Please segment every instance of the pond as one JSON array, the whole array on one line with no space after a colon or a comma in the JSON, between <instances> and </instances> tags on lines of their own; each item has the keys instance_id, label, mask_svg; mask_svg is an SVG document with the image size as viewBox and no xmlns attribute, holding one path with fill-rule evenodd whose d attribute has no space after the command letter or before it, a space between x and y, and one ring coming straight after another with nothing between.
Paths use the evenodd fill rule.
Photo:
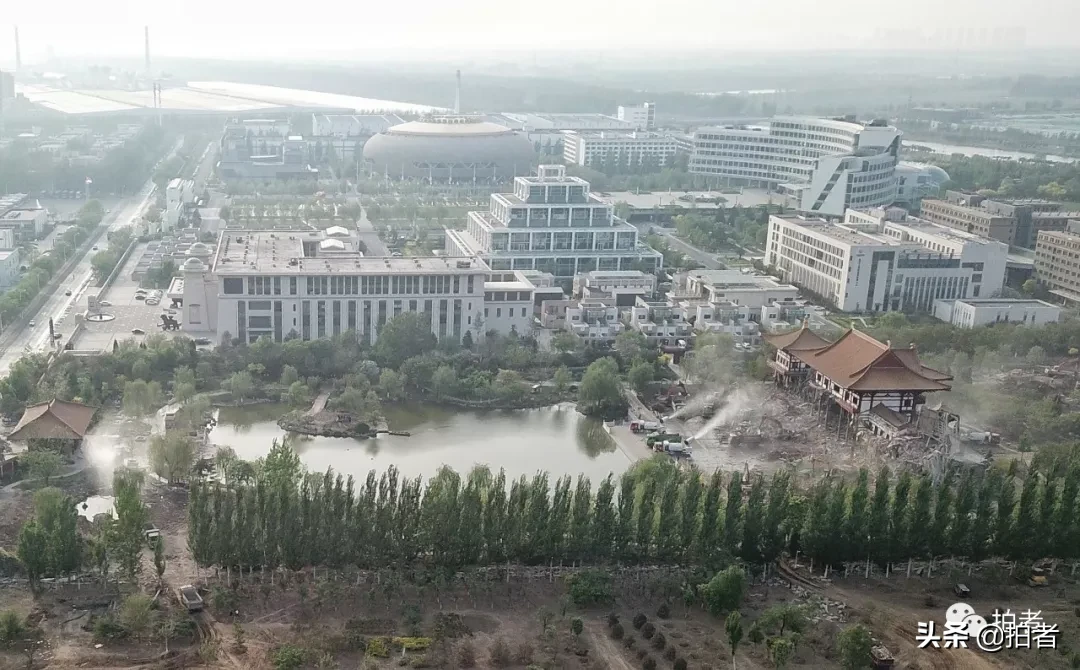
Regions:
<instances>
[{"instance_id":1,"label":"pond","mask_svg":"<svg viewBox=\"0 0 1080 670\"><path fill-rule=\"evenodd\" d=\"M524 410L471 410L423 405L384 406L384 411L391 430L411 432L411 437L382 435L369 440L296 436L293 445L305 466L311 471L325 471L328 467L361 480L373 469L379 472L394 464L403 475L431 477L444 464L464 475L476 464L488 465L493 471L504 468L508 479L545 470L553 476L585 474L595 483L611 473L620 474L632 464L629 457L619 449L600 421L582 416L570 404ZM283 405L260 405L240 408L222 408L210 437L217 446L231 446L241 458L252 460L267 454L273 440L286 436L275 421L290 409Z\"/></svg>"}]
</instances>

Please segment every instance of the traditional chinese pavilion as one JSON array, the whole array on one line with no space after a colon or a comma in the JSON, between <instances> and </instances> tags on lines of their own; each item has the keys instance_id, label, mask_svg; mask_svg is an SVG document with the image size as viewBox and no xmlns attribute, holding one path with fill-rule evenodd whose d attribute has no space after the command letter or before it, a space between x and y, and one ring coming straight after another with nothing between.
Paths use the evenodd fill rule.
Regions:
<instances>
[{"instance_id":1,"label":"traditional chinese pavilion","mask_svg":"<svg viewBox=\"0 0 1080 670\"><path fill-rule=\"evenodd\" d=\"M16 427L8 437L9 441L21 441L54 440L66 450L74 451L84 438L93 419L96 408L79 403L55 399L48 402L28 406Z\"/></svg>"},{"instance_id":2,"label":"traditional chinese pavilion","mask_svg":"<svg viewBox=\"0 0 1080 670\"><path fill-rule=\"evenodd\" d=\"M949 375L923 365L914 346L902 349L893 348L890 343L883 343L858 330L849 329L836 341L829 343L811 332L805 323L801 329L786 334L764 336L776 349L776 356L770 363L778 382L787 384L804 379L810 387L828 396L851 418L868 415L878 405L911 422L919 405L925 404L925 394L934 391L945 391L951 388Z\"/></svg>"}]
</instances>

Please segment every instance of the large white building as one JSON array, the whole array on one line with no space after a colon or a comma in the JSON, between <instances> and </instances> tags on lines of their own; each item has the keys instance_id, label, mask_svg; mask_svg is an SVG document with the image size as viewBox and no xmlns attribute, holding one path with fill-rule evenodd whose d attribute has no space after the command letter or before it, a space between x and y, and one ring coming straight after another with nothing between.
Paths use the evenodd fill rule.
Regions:
<instances>
[{"instance_id":1,"label":"large white building","mask_svg":"<svg viewBox=\"0 0 1080 670\"><path fill-rule=\"evenodd\" d=\"M610 131L566 131L563 146L564 162L597 169L621 171L644 167L657 170L670 164L677 150L676 142L673 136L652 132L634 131L630 132Z\"/></svg>"},{"instance_id":2,"label":"large white building","mask_svg":"<svg viewBox=\"0 0 1080 670\"><path fill-rule=\"evenodd\" d=\"M906 311L931 312L935 300L992 297L1003 285L1007 247L991 240L962 236L953 230L919 221L888 221L889 212L875 214L852 212L846 224L832 224L821 219L770 216L765 262L778 270L785 279L822 297L839 310L854 312Z\"/></svg>"},{"instance_id":3,"label":"large white building","mask_svg":"<svg viewBox=\"0 0 1080 670\"><path fill-rule=\"evenodd\" d=\"M727 303L746 306L753 309L757 309L774 302L798 299L798 289L794 285L781 283L771 277L734 270L692 270L685 273L681 273L675 276L676 288L671 294L677 298L700 299L712 303Z\"/></svg>"},{"instance_id":4,"label":"large white building","mask_svg":"<svg viewBox=\"0 0 1080 670\"><path fill-rule=\"evenodd\" d=\"M515 178L513 193L498 193L490 195L490 207L488 212L470 211L466 230L447 230L445 251L450 256L481 257L494 271L517 270L539 270L563 279L595 270L652 270L662 265L662 255L640 242L637 228L615 217L611 206L589 192L589 182L566 174L564 165L541 165L536 176Z\"/></svg>"},{"instance_id":5,"label":"large white building","mask_svg":"<svg viewBox=\"0 0 1080 670\"><path fill-rule=\"evenodd\" d=\"M476 257L365 258L350 239L329 238L320 232L257 232L233 230L222 233L215 253L202 243L193 244L183 265L183 322L185 331L211 333L253 342L264 335L278 342L292 336L308 340L354 331L362 342L374 343L385 321L406 311L421 312L430 317L432 332L441 340L449 338L460 341L468 331L475 342L493 325L482 319L490 270L483 261ZM516 294L514 303L522 302L531 309L531 292L526 301Z\"/></svg>"},{"instance_id":6,"label":"large white building","mask_svg":"<svg viewBox=\"0 0 1080 670\"><path fill-rule=\"evenodd\" d=\"M901 135L900 131L882 121L859 123L852 120L779 117L764 126L701 127L695 132L693 150L689 162L689 172L716 176L728 182L771 188L798 198L800 210L811 214L840 217L849 208L864 208L891 205L897 196L897 167Z\"/></svg>"},{"instance_id":7,"label":"large white building","mask_svg":"<svg viewBox=\"0 0 1080 670\"><path fill-rule=\"evenodd\" d=\"M655 108L655 103L651 102L646 102L639 105L627 106L619 105L617 111L617 118L621 121L627 122L633 124L636 129L643 130L652 130L656 127Z\"/></svg>"},{"instance_id":8,"label":"large white building","mask_svg":"<svg viewBox=\"0 0 1080 670\"><path fill-rule=\"evenodd\" d=\"M176 228L184 212L185 206L195 201L194 181L189 179L174 178L166 185L166 209L162 216L161 229L149 232L160 232L172 230Z\"/></svg>"}]
</instances>

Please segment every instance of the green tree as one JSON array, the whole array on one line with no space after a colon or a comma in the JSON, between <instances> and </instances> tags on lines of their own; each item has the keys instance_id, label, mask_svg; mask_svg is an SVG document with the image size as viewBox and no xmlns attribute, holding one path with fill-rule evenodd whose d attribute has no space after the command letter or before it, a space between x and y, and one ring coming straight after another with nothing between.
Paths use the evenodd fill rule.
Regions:
<instances>
[{"instance_id":1,"label":"green tree","mask_svg":"<svg viewBox=\"0 0 1080 670\"><path fill-rule=\"evenodd\" d=\"M865 468L860 468L856 484L852 490L846 519L847 523L845 531L847 545L851 556L856 557L866 556L869 528L869 471Z\"/></svg>"},{"instance_id":2,"label":"green tree","mask_svg":"<svg viewBox=\"0 0 1080 670\"><path fill-rule=\"evenodd\" d=\"M779 670L787 666L794 652L794 645L790 639L786 637L776 637L768 640L768 646L769 656L775 668Z\"/></svg>"},{"instance_id":3,"label":"green tree","mask_svg":"<svg viewBox=\"0 0 1080 670\"><path fill-rule=\"evenodd\" d=\"M574 617L571 621L571 632L574 634L575 638L580 637L584 627L582 619L579 617Z\"/></svg>"},{"instance_id":4,"label":"green tree","mask_svg":"<svg viewBox=\"0 0 1080 670\"><path fill-rule=\"evenodd\" d=\"M837 635L837 649L839 654L841 667L845 670L858 670L871 667L871 650L873 646L873 639L869 630L864 626L860 624L846 628Z\"/></svg>"},{"instance_id":5,"label":"green tree","mask_svg":"<svg viewBox=\"0 0 1080 670\"><path fill-rule=\"evenodd\" d=\"M493 389L500 398L511 401L518 401L526 395L528 388L519 372L507 369L503 369L498 372L492 385Z\"/></svg>"},{"instance_id":6,"label":"green tree","mask_svg":"<svg viewBox=\"0 0 1080 670\"><path fill-rule=\"evenodd\" d=\"M284 386L288 387L299 380L299 375L296 367L287 364L282 368L282 372L280 378L280 383Z\"/></svg>"},{"instance_id":7,"label":"green tree","mask_svg":"<svg viewBox=\"0 0 1080 670\"><path fill-rule=\"evenodd\" d=\"M1029 296L1033 296L1038 288L1038 285L1035 279L1027 279L1022 285L1022 289L1023 293Z\"/></svg>"},{"instance_id":8,"label":"green tree","mask_svg":"<svg viewBox=\"0 0 1080 670\"><path fill-rule=\"evenodd\" d=\"M405 392L404 381L399 373L390 369L383 369L380 375L379 382L379 387L386 398L390 400L399 400L405 397Z\"/></svg>"},{"instance_id":9,"label":"green tree","mask_svg":"<svg viewBox=\"0 0 1080 670\"><path fill-rule=\"evenodd\" d=\"M623 331L617 335L614 344L614 349L622 361L628 365L638 360L647 361L650 353L650 349L647 338L644 334L637 330L628 329Z\"/></svg>"},{"instance_id":10,"label":"green tree","mask_svg":"<svg viewBox=\"0 0 1080 670\"><path fill-rule=\"evenodd\" d=\"M627 374L628 381L631 387L636 391L640 393L645 391L654 377L653 365L638 359L638 362L634 363Z\"/></svg>"},{"instance_id":11,"label":"green tree","mask_svg":"<svg viewBox=\"0 0 1080 670\"><path fill-rule=\"evenodd\" d=\"M449 365L442 365L437 369L432 377L432 391L437 399L442 399L456 394L458 390L458 380L457 375L453 367Z\"/></svg>"},{"instance_id":12,"label":"green tree","mask_svg":"<svg viewBox=\"0 0 1080 670\"><path fill-rule=\"evenodd\" d=\"M135 381L127 382L124 387L122 403L124 412L136 417L146 416L163 403L160 385L156 382L147 382L141 379L136 379Z\"/></svg>"},{"instance_id":13,"label":"green tree","mask_svg":"<svg viewBox=\"0 0 1080 670\"><path fill-rule=\"evenodd\" d=\"M36 588L48 569L49 558L48 553L48 539L46 534L36 521L32 519L23 524L20 530L17 551L18 558L26 571L32 588Z\"/></svg>"},{"instance_id":14,"label":"green tree","mask_svg":"<svg viewBox=\"0 0 1080 670\"><path fill-rule=\"evenodd\" d=\"M710 581L700 586L701 595L706 607L713 615L718 617L727 612L738 610L741 605L746 589L746 577L741 567L733 565L722 571L716 573Z\"/></svg>"},{"instance_id":15,"label":"green tree","mask_svg":"<svg viewBox=\"0 0 1080 670\"><path fill-rule=\"evenodd\" d=\"M246 370L242 370L234 373L227 379L223 382L222 387L230 392L234 398L241 401L251 396L255 388L254 378L253 380L251 373Z\"/></svg>"},{"instance_id":16,"label":"green tree","mask_svg":"<svg viewBox=\"0 0 1080 670\"><path fill-rule=\"evenodd\" d=\"M405 312L387 321L381 328L373 351L375 360L382 366L398 369L405 360L411 357L419 356L436 348L437 340L431 329L430 316L420 312Z\"/></svg>"},{"instance_id":17,"label":"green tree","mask_svg":"<svg viewBox=\"0 0 1080 670\"><path fill-rule=\"evenodd\" d=\"M57 451L44 447L37 447L23 452L19 458L20 464L27 469L30 476L35 479L42 479L44 486L48 486L50 479L60 473L64 465L63 457Z\"/></svg>"},{"instance_id":18,"label":"green tree","mask_svg":"<svg viewBox=\"0 0 1080 670\"><path fill-rule=\"evenodd\" d=\"M572 332L563 330L558 332L552 337L551 342L552 347L559 353L566 354L577 350L581 344L581 338Z\"/></svg>"},{"instance_id":19,"label":"green tree","mask_svg":"<svg viewBox=\"0 0 1080 670\"><path fill-rule=\"evenodd\" d=\"M312 393L310 388L302 382L295 381L290 384L286 393L286 399L289 405L295 407L310 407L312 402Z\"/></svg>"},{"instance_id":20,"label":"green tree","mask_svg":"<svg viewBox=\"0 0 1080 670\"><path fill-rule=\"evenodd\" d=\"M150 441L149 450L150 465L155 474L166 479L170 483L184 480L194 465L197 453L197 449L194 443L186 434L174 431L153 436Z\"/></svg>"},{"instance_id":21,"label":"green tree","mask_svg":"<svg viewBox=\"0 0 1080 670\"><path fill-rule=\"evenodd\" d=\"M151 629L154 622L154 606L153 599L144 593L134 593L125 598L120 608L118 617L121 624L128 633L137 640L142 640Z\"/></svg>"},{"instance_id":22,"label":"green tree","mask_svg":"<svg viewBox=\"0 0 1080 670\"><path fill-rule=\"evenodd\" d=\"M735 659L737 648L743 637L743 630L741 613L737 610L733 610L728 616L725 622L725 628L729 645L731 649L731 660L732 668L735 669Z\"/></svg>"},{"instance_id":23,"label":"green tree","mask_svg":"<svg viewBox=\"0 0 1080 670\"><path fill-rule=\"evenodd\" d=\"M742 528L742 539L740 545L740 556L749 563L758 564L762 559L761 548L761 537L764 529L765 499L766 491L763 477L758 475L754 480L744 508Z\"/></svg>"},{"instance_id":24,"label":"green tree","mask_svg":"<svg viewBox=\"0 0 1080 670\"><path fill-rule=\"evenodd\" d=\"M579 388L578 407L585 415L615 418L624 414L628 403L623 396L618 374L618 367L614 359L609 357L599 359L590 364L583 377Z\"/></svg>"},{"instance_id":25,"label":"green tree","mask_svg":"<svg viewBox=\"0 0 1080 670\"><path fill-rule=\"evenodd\" d=\"M722 546L730 555L734 555L738 547L739 532L741 527L742 490L742 473L737 471L732 474L727 490L727 498L723 522Z\"/></svg>"},{"instance_id":26,"label":"green tree","mask_svg":"<svg viewBox=\"0 0 1080 670\"><path fill-rule=\"evenodd\" d=\"M141 499L142 472L122 469L114 473L113 483L115 520L109 527L110 532L108 538L111 555L115 557L129 581L133 581L141 568L140 556L145 542L144 531L148 516L147 510Z\"/></svg>"},{"instance_id":27,"label":"green tree","mask_svg":"<svg viewBox=\"0 0 1080 670\"><path fill-rule=\"evenodd\" d=\"M553 381L556 392L560 394L565 393L572 382L572 377L566 366L561 366L554 372Z\"/></svg>"},{"instance_id":28,"label":"green tree","mask_svg":"<svg viewBox=\"0 0 1080 670\"><path fill-rule=\"evenodd\" d=\"M157 575L159 586L162 582L164 573L166 569L166 560L164 552L164 544L162 539L159 535L155 540L153 544L155 573Z\"/></svg>"}]
</instances>

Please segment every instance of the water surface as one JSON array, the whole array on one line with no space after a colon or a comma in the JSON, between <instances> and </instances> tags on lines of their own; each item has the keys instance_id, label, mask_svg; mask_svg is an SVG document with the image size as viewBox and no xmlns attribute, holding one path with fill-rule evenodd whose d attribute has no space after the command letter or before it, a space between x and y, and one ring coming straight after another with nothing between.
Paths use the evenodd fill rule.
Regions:
<instances>
[{"instance_id":1,"label":"water surface","mask_svg":"<svg viewBox=\"0 0 1080 670\"><path fill-rule=\"evenodd\" d=\"M570 404L531 410L467 410L421 405L399 405L383 407L391 430L411 432L411 437L382 435L368 440L297 436L293 445L307 469L324 472L327 468L362 479L373 469L379 472L394 464L404 476L431 476L444 464L464 474L476 464L488 465L494 471L504 467L509 479L546 470L553 476L584 474L596 482L611 473L619 474L630 466L630 460L606 433L600 421L583 417ZM289 409L281 405L263 405L241 408L223 408L218 414L218 423L211 433L211 441L218 446L229 445L245 460L265 456L273 440L285 436L275 421Z\"/></svg>"}]
</instances>

